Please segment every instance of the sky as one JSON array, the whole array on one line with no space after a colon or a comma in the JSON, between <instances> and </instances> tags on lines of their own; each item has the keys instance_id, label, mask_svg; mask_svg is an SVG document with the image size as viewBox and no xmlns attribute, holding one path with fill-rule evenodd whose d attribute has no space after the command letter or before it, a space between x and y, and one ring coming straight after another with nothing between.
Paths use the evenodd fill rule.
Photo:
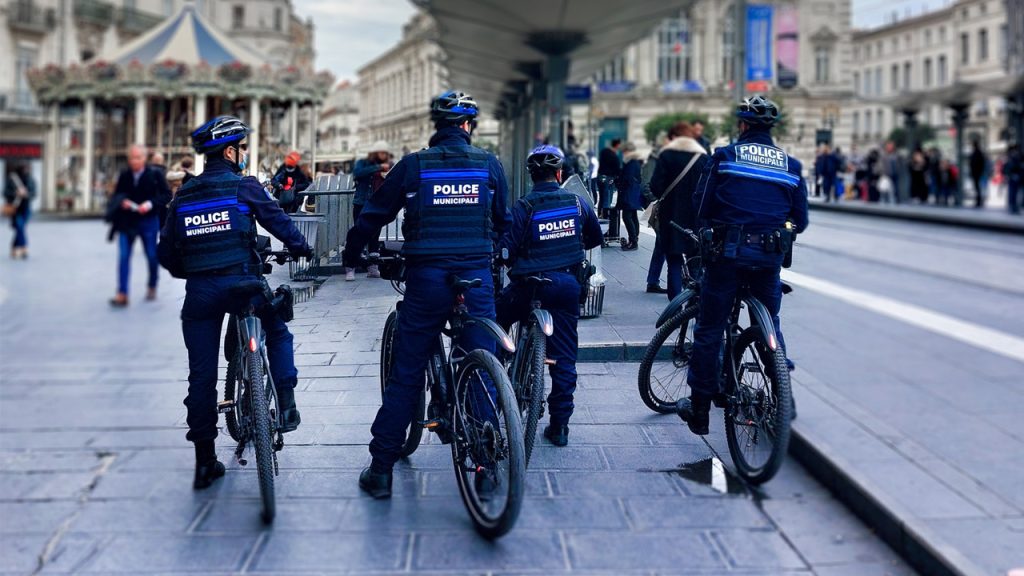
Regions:
<instances>
[{"instance_id":1,"label":"sky","mask_svg":"<svg viewBox=\"0 0 1024 576\"><path fill-rule=\"evenodd\" d=\"M297 13L303 17L312 17L315 25L315 36L317 56L315 67L331 71L340 80L356 80L359 68L391 47L400 39L402 26L415 11L409 0L293 0ZM933 10L946 5L951 0L852 0L854 26L860 28L874 27L885 23L895 10L903 19L909 10L911 15L919 15L924 9Z\"/></svg>"}]
</instances>

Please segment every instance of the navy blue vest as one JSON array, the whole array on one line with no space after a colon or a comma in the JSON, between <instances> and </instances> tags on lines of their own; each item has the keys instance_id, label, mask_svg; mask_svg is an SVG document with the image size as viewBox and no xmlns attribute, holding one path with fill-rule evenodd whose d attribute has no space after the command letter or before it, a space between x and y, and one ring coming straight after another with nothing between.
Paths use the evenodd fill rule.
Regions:
<instances>
[{"instance_id":1,"label":"navy blue vest","mask_svg":"<svg viewBox=\"0 0 1024 576\"><path fill-rule=\"evenodd\" d=\"M255 237L255 224L248 205L239 201L237 192L242 176L228 172L221 172L213 174L206 173L191 179L179 190L176 199L175 219L177 246L185 273L190 274L217 270L251 262L253 258L253 244Z\"/></svg>"},{"instance_id":2,"label":"navy blue vest","mask_svg":"<svg viewBox=\"0 0 1024 576\"><path fill-rule=\"evenodd\" d=\"M405 255L469 255L492 254L493 248L491 209L493 192L490 186L489 153L470 146L438 146L416 153L419 166L419 188L414 197L407 199L403 232L405 240L403 251Z\"/></svg>"},{"instance_id":3,"label":"navy blue vest","mask_svg":"<svg viewBox=\"0 0 1024 576\"><path fill-rule=\"evenodd\" d=\"M528 228L524 237L524 245L520 247L520 251L510 272L511 276L520 276L547 271L563 270L576 265L584 260L585 254L582 238L583 227L582 212L578 198L575 194L564 192L553 192L534 195L523 202L527 205Z\"/></svg>"}]
</instances>

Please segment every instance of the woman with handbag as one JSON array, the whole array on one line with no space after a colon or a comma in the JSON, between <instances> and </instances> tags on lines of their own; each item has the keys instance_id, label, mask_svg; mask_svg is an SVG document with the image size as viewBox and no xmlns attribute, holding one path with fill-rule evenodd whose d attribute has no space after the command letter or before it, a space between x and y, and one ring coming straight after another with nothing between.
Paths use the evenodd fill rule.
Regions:
<instances>
[{"instance_id":1,"label":"woman with handbag","mask_svg":"<svg viewBox=\"0 0 1024 576\"><path fill-rule=\"evenodd\" d=\"M688 237L670 225L673 221L681 227L692 229L697 225L692 204L693 195L708 159L704 149L693 137L693 128L688 122L682 121L673 126L669 133L670 142L660 151L658 162L651 180L650 187L657 204L651 211L652 226L656 229L666 256L668 299L672 299L680 293L682 288L684 256L693 256L697 249Z\"/></svg>"},{"instance_id":2,"label":"woman with handbag","mask_svg":"<svg viewBox=\"0 0 1024 576\"><path fill-rule=\"evenodd\" d=\"M624 146L623 168L617 182L619 192L617 208L621 211L623 222L627 232L627 238L622 240L620 248L624 251L638 250L639 226L638 211L643 209L641 172L643 161L642 156L637 152L635 144L628 142Z\"/></svg>"},{"instance_id":3,"label":"woman with handbag","mask_svg":"<svg viewBox=\"0 0 1024 576\"><path fill-rule=\"evenodd\" d=\"M27 164L23 163L11 166L7 175L3 194L4 198L3 216L11 218L11 225L15 232L12 244L11 253L11 259L28 259L26 228L30 216L31 204L36 195L36 188Z\"/></svg>"}]
</instances>

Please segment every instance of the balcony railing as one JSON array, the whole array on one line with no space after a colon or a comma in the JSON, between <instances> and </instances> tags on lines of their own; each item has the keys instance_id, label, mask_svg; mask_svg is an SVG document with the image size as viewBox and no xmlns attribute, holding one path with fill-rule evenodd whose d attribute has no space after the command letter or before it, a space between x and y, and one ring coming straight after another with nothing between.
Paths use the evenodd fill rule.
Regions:
<instances>
[{"instance_id":1,"label":"balcony railing","mask_svg":"<svg viewBox=\"0 0 1024 576\"><path fill-rule=\"evenodd\" d=\"M24 91L0 91L0 114L8 115L31 116L41 115L42 110L36 101L32 92L26 90Z\"/></svg>"},{"instance_id":2,"label":"balcony railing","mask_svg":"<svg viewBox=\"0 0 1024 576\"><path fill-rule=\"evenodd\" d=\"M77 22L106 28L113 20L114 16L114 5L97 0L74 0L74 16Z\"/></svg>"},{"instance_id":3,"label":"balcony railing","mask_svg":"<svg viewBox=\"0 0 1024 576\"><path fill-rule=\"evenodd\" d=\"M124 7L119 10L118 21L118 26L121 31L128 34L140 34L159 24L164 18L133 8Z\"/></svg>"},{"instance_id":4,"label":"balcony railing","mask_svg":"<svg viewBox=\"0 0 1024 576\"><path fill-rule=\"evenodd\" d=\"M39 34L43 34L53 29L56 24L56 11L51 8L44 8L31 0L9 0L8 5L8 26L13 30Z\"/></svg>"}]
</instances>

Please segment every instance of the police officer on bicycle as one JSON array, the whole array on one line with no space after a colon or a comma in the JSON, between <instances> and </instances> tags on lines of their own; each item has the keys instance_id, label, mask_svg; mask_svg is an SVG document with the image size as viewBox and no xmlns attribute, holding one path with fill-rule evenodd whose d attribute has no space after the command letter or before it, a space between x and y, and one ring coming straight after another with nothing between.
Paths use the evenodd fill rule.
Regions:
<instances>
[{"instance_id":1,"label":"police officer on bicycle","mask_svg":"<svg viewBox=\"0 0 1024 576\"><path fill-rule=\"evenodd\" d=\"M539 300L553 318L553 334L547 339L547 357L555 362L549 369L552 381L552 389L548 399L550 423L544 430L544 436L559 448L568 444L568 423L573 411L573 396L577 381L576 364L578 348L577 320L579 316L581 287L580 274L586 251L602 244L603 236L597 216L589 204L576 195L561 188L565 159L561 149L546 144L531 151L525 163L533 181L533 192L517 202L512 211L513 224L500 241L500 256L510 268L509 274L512 284L505 289L497 303L498 321L506 329L516 321L525 321L530 313L533 299ZM528 276L540 276L550 281L535 288L523 282Z\"/></svg>"},{"instance_id":2,"label":"police officer on bicycle","mask_svg":"<svg viewBox=\"0 0 1024 576\"><path fill-rule=\"evenodd\" d=\"M748 285L752 296L764 304L773 317L778 316L782 294L780 276L781 266L793 234L802 232L808 224L807 192L800 163L775 145L770 133L780 116L777 104L758 94L744 100L736 109L740 135L737 141L716 151L703 173L694 198L698 222L714 228L715 243L721 243L721 252L714 261L707 262L700 300L700 311L694 334L694 342L688 375L691 397L682 399L677 403L678 413L695 435L708 434L710 405L719 393L722 339L737 290L743 281Z\"/></svg>"},{"instance_id":3,"label":"police officer on bicycle","mask_svg":"<svg viewBox=\"0 0 1024 576\"><path fill-rule=\"evenodd\" d=\"M397 461L423 387L428 357L450 315L454 294L447 281L453 273L463 279L482 279L483 285L464 294L470 315L495 320L494 292L491 265L495 242L510 224L507 206L508 187L503 169L495 156L470 144L479 108L471 96L450 90L432 100L430 115L436 129L427 149L406 156L393 167L379 189L368 200L348 236L343 256L346 262L358 262L364 246L405 207L403 255L406 261L406 289L396 332L395 348L399 350L378 412L371 428L372 438L369 448L373 462L360 474L359 486L375 498L388 498L391 494L393 464ZM494 344L479 328L469 327L463 335L462 348L468 351L482 348L493 352Z\"/></svg>"},{"instance_id":4,"label":"police officer on bicycle","mask_svg":"<svg viewBox=\"0 0 1024 576\"><path fill-rule=\"evenodd\" d=\"M293 256L312 256L312 250L289 217L254 177L242 177L248 158L245 140L251 129L233 116L220 116L197 128L191 135L195 152L206 155L203 174L189 180L179 191L170 205L167 220L161 232L158 250L160 263L176 277L187 279L186 294L181 314L183 335L189 358L189 389L186 399L188 432L186 438L194 443L196 459L194 489L203 489L224 474L224 467L215 456L215 439L218 433L217 384L222 324L225 315L239 306L231 297L230 288L262 272L262 262L255 250L256 222L282 241ZM286 432L295 430L301 420L293 398L298 376L293 355L293 338L284 322L275 315L261 318L266 334L267 353Z\"/></svg>"}]
</instances>

